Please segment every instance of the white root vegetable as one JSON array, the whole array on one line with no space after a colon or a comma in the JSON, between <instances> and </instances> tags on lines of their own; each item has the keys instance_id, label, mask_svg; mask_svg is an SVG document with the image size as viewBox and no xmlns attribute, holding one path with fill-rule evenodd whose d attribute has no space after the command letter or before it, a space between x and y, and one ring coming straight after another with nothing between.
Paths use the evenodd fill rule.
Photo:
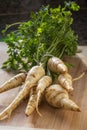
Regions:
<instances>
[{"instance_id":1,"label":"white root vegetable","mask_svg":"<svg viewBox=\"0 0 87 130\"><path fill-rule=\"evenodd\" d=\"M29 99L25 112L26 116L28 116L33 113L36 108L36 95L37 97L36 92L36 86L30 89L30 95Z\"/></svg>"},{"instance_id":2,"label":"white root vegetable","mask_svg":"<svg viewBox=\"0 0 87 130\"><path fill-rule=\"evenodd\" d=\"M22 73L18 74L10 79L6 82L0 86L0 93L4 92L13 88L15 88L22 84L25 80L27 75L25 74L27 73Z\"/></svg>"},{"instance_id":3,"label":"white root vegetable","mask_svg":"<svg viewBox=\"0 0 87 130\"><path fill-rule=\"evenodd\" d=\"M49 59L48 62L48 68L53 72L57 74L59 73L63 73L68 72L68 68L67 67L64 63L63 61L56 57L53 57Z\"/></svg>"},{"instance_id":4,"label":"white root vegetable","mask_svg":"<svg viewBox=\"0 0 87 130\"><path fill-rule=\"evenodd\" d=\"M69 98L68 92L63 88L59 85L57 84L53 84L55 85L52 85L46 89L45 96L47 101L51 106L59 108L63 108L75 111L78 111L79 113L80 109L76 103L70 99Z\"/></svg>"},{"instance_id":5,"label":"white root vegetable","mask_svg":"<svg viewBox=\"0 0 87 130\"><path fill-rule=\"evenodd\" d=\"M10 117L12 112L20 103L26 96L28 93L29 95L30 87L31 89L34 85L35 87L35 83L36 85L37 83L40 79L41 78L45 75L45 71L44 71L43 67L39 66L35 66L28 72L27 77L27 79L26 77L24 88L19 92L17 96L12 102L5 110L0 113L0 120L3 120L5 118L9 118Z\"/></svg>"},{"instance_id":6,"label":"white root vegetable","mask_svg":"<svg viewBox=\"0 0 87 130\"><path fill-rule=\"evenodd\" d=\"M44 94L44 92L46 88L46 87L50 86L52 82L52 78L49 76L43 76L39 81L36 88L32 88L30 95L29 101L26 109L25 112L25 113L28 117L35 109L35 107L37 111L40 116L41 116L41 115L38 109L38 106L40 103Z\"/></svg>"},{"instance_id":7,"label":"white root vegetable","mask_svg":"<svg viewBox=\"0 0 87 130\"><path fill-rule=\"evenodd\" d=\"M70 74L66 73L62 74L61 73L58 77L57 82L58 83L63 87L69 92L73 90L72 83L72 78Z\"/></svg>"},{"instance_id":8,"label":"white root vegetable","mask_svg":"<svg viewBox=\"0 0 87 130\"><path fill-rule=\"evenodd\" d=\"M37 112L41 117L41 115L38 109L39 102L40 102L42 97L44 94L45 89L51 85L52 83L52 78L49 76L44 76L39 80L36 90L37 94L36 107Z\"/></svg>"}]
</instances>

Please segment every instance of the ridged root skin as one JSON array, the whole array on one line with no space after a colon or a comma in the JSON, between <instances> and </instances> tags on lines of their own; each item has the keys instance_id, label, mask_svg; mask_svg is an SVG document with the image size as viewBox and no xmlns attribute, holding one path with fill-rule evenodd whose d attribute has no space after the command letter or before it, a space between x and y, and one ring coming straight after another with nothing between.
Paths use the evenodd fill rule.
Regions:
<instances>
[{"instance_id":1,"label":"ridged root skin","mask_svg":"<svg viewBox=\"0 0 87 130\"><path fill-rule=\"evenodd\" d=\"M73 91L72 82L72 78L70 74L66 73L62 74L61 73L58 77L57 82L58 83L63 87L69 92Z\"/></svg>"},{"instance_id":2,"label":"ridged root skin","mask_svg":"<svg viewBox=\"0 0 87 130\"><path fill-rule=\"evenodd\" d=\"M46 89L45 96L46 99L49 104L54 107L68 109L68 110L77 111L78 111L79 113L80 109L77 104L73 101L69 99L69 96L67 91L58 84L53 84L55 85L52 85Z\"/></svg>"},{"instance_id":3,"label":"ridged root skin","mask_svg":"<svg viewBox=\"0 0 87 130\"><path fill-rule=\"evenodd\" d=\"M40 112L39 111L38 106L40 102L41 101L44 94L46 88L50 86L52 83L52 78L49 76L43 76L39 81L36 89L37 93L36 107L36 110L39 115L42 116Z\"/></svg>"},{"instance_id":4,"label":"ridged root skin","mask_svg":"<svg viewBox=\"0 0 87 130\"><path fill-rule=\"evenodd\" d=\"M7 118L10 119L11 114L12 112L9 107L7 108L0 113L0 120L3 120Z\"/></svg>"},{"instance_id":5,"label":"ridged root skin","mask_svg":"<svg viewBox=\"0 0 87 130\"><path fill-rule=\"evenodd\" d=\"M35 101L36 103L36 86L30 89L30 95L27 106L25 110L26 117L27 116L28 116L33 113L36 108L35 104L36 106Z\"/></svg>"},{"instance_id":6,"label":"ridged root skin","mask_svg":"<svg viewBox=\"0 0 87 130\"><path fill-rule=\"evenodd\" d=\"M19 85L23 85L21 84L25 81L27 74L25 73L22 73L18 74L10 79L0 86L0 93L10 90L10 89L18 87Z\"/></svg>"},{"instance_id":7,"label":"ridged root skin","mask_svg":"<svg viewBox=\"0 0 87 130\"><path fill-rule=\"evenodd\" d=\"M49 69L53 72L57 74L60 73L64 73L68 72L68 68L67 67L62 60L56 57L53 57L48 60L48 64L47 64Z\"/></svg>"},{"instance_id":8,"label":"ridged root skin","mask_svg":"<svg viewBox=\"0 0 87 130\"><path fill-rule=\"evenodd\" d=\"M24 88L20 91L16 97L12 102L5 110L0 113L0 120L4 119L4 117L9 118L11 115L11 113L21 102L29 93L31 88L35 86L36 83L37 85L37 83L40 79L41 78L45 75L45 69L44 71L43 67L39 66L34 66L28 73L25 81Z\"/></svg>"}]
</instances>

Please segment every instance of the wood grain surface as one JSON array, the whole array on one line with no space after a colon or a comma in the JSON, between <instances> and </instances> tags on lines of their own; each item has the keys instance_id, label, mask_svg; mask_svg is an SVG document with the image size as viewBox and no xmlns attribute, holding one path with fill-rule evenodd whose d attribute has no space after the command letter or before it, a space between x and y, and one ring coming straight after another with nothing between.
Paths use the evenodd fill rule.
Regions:
<instances>
[{"instance_id":1,"label":"wood grain surface","mask_svg":"<svg viewBox=\"0 0 87 130\"><path fill-rule=\"evenodd\" d=\"M71 99L72 99L80 106L81 110L81 112L73 112L68 110L58 109L51 107L44 101L41 104L39 108L39 109L43 116L41 118L36 112L36 110L31 116L27 117L25 116L24 111L26 107L27 103L27 100L23 100L19 107L14 110L10 119L8 120L6 120L0 121L0 126L10 126L34 128L52 129L61 130L87 130L87 60L82 54L78 54L77 56L70 58L72 57L65 58L65 60L72 64L73 64L73 66L70 70L70 72L73 78L78 77L81 73L85 72L85 74L80 80L76 81L73 82L74 91L71 93L70 94ZM7 106L8 106L18 93L19 92L19 88L17 88L0 94L0 112ZM6 81L7 80L11 78L14 74L10 73L7 72L1 69L0 70L0 85ZM3 53L5 52L0 52L1 53L0 56L3 55L1 56L5 55ZM1 58L0 61L2 64Z\"/></svg>"}]
</instances>

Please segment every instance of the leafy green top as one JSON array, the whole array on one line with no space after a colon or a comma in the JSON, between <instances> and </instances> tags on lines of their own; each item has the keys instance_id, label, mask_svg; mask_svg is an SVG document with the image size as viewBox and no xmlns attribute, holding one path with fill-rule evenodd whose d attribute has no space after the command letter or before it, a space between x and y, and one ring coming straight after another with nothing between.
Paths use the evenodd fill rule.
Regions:
<instances>
[{"instance_id":1,"label":"leafy green top","mask_svg":"<svg viewBox=\"0 0 87 130\"><path fill-rule=\"evenodd\" d=\"M76 12L79 8L79 7L75 2L71 2L67 3L65 1L65 6L63 7L62 8L59 4L58 8L51 8L48 6L42 6L40 10L38 12L34 13L31 14L31 18L29 21L20 23L17 30L8 34L7 35L6 42L8 46L8 50L7 52L9 56L8 60L4 63L3 64L3 68L18 70L28 70L33 66L37 64L42 63L44 67L46 67L46 63L48 59L48 57L52 55L61 58L63 58L64 55L74 55L76 52L77 46L77 42L78 38L77 37L74 33L73 28L72 30L71 26L73 22L72 14L70 9L76 10ZM7 26L6 30L10 27L8 26Z\"/></svg>"}]
</instances>

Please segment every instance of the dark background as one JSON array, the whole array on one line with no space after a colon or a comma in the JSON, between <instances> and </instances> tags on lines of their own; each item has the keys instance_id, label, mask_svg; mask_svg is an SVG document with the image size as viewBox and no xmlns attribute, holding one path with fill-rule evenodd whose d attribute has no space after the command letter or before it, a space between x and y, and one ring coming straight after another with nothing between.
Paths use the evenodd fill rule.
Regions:
<instances>
[{"instance_id":1,"label":"dark background","mask_svg":"<svg viewBox=\"0 0 87 130\"><path fill-rule=\"evenodd\" d=\"M62 0L0 0L0 37L2 38L1 30L4 29L6 24L9 24L22 21L26 21L29 20L30 13L33 11L37 11L41 6L41 5L45 4L44 5L50 4L52 8L53 7L57 7L59 4L63 4L64 1ZM76 34L77 32L79 39L79 44L82 45L87 45L87 0L76 0L76 2L80 5L80 9L79 12L77 12L73 13L74 23L73 22L73 27L75 31Z\"/></svg>"}]
</instances>

